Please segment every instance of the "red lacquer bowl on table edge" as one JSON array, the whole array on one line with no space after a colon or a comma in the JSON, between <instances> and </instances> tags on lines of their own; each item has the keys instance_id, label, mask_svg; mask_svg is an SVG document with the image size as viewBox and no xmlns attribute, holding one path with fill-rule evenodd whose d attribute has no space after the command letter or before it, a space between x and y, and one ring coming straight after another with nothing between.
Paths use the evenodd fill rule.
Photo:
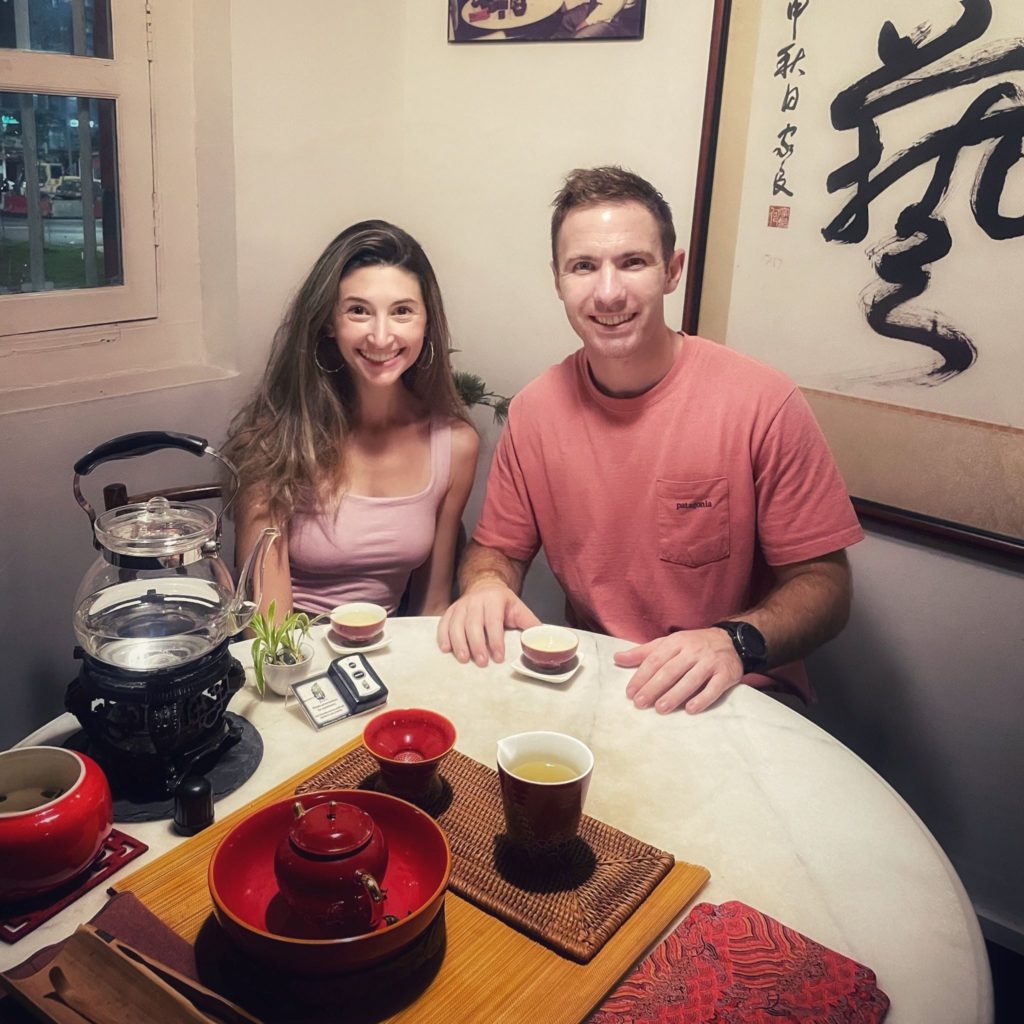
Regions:
<instances>
[{"instance_id":1,"label":"red lacquer bowl on table edge","mask_svg":"<svg viewBox=\"0 0 1024 1024\"><path fill-rule=\"evenodd\" d=\"M97 856L113 825L112 798L107 778L98 764L86 755L58 747L31 746L11 749L0 754L0 837L0 904L7 904L39 896L69 881L90 866ZM13 792L28 789L39 790L42 799L47 791L59 792L53 798L21 811L4 811L5 804L14 802Z\"/></svg>"},{"instance_id":2,"label":"red lacquer bowl on table edge","mask_svg":"<svg viewBox=\"0 0 1024 1024\"><path fill-rule=\"evenodd\" d=\"M283 799L254 812L236 825L218 844L209 863L208 882L217 921L237 948L271 966L298 974L319 975L350 973L390 959L420 937L442 909L451 869L451 852L445 834L431 817L411 804L387 794L358 790L326 790ZM290 908L279 891L274 872L274 852L294 820L294 804L298 801L307 809L329 800L353 804L368 813L380 827L390 852L382 885L388 891L383 911L399 920L361 935L345 937L325 937Z\"/></svg>"}]
</instances>

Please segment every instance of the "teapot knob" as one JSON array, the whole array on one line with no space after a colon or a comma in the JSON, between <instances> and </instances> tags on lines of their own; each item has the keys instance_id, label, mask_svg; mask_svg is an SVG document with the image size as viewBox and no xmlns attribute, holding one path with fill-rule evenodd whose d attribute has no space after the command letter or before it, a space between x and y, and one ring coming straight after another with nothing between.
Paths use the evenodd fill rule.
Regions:
<instances>
[{"instance_id":1,"label":"teapot knob","mask_svg":"<svg viewBox=\"0 0 1024 1024\"><path fill-rule=\"evenodd\" d=\"M381 888L373 875L368 872L360 870L356 872L356 878L362 885L374 903L382 903L385 899L387 895L387 891Z\"/></svg>"},{"instance_id":2,"label":"teapot knob","mask_svg":"<svg viewBox=\"0 0 1024 1024\"><path fill-rule=\"evenodd\" d=\"M301 818L305 812L305 809L300 801L296 800L293 804L293 809L294 817L297 819Z\"/></svg>"}]
</instances>

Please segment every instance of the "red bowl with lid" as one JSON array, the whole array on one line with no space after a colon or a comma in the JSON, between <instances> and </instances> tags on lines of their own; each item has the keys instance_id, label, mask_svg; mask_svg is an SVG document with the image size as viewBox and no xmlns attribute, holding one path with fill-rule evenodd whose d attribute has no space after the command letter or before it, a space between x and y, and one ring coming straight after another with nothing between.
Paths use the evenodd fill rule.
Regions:
<instances>
[{"instance_id":1,"label":"red bowl with lid","mask_svg":"<svg viewBox=\"0 0 1024 1024\"><path fill-rule=\"evenodd\" d=\"M87 755L57 747L31 746L0 752L0 904L36 897L69 881L93 863L113 825L112 799L108 782L101 768Z\"/></svg>"},{"instance_id":2,"label":"red bowl with lid","mask_svg":"<svg viewBox=\"0 0 1024 1024\"><path fill-rule=\"evenodd\" d=\"M239 822L218 845L209 864L208 882L217 920L236 947L271 967L308 975L347 974L389 960L414 942L434 920L442 909L451 869L451 853L445 834L431 817L408 802L383 793L358 790L327 790L286 798L259 810ZM295 821L294 806L297 801L307 810L330 800L354 805L367 813L382 832L388 851L387 865L381 885L387 893L383 907L385 921L373 931L342 937L324 937L323 929L295 911L281 893L275 874L275 852Z\"/></svg>"}]
</instances>

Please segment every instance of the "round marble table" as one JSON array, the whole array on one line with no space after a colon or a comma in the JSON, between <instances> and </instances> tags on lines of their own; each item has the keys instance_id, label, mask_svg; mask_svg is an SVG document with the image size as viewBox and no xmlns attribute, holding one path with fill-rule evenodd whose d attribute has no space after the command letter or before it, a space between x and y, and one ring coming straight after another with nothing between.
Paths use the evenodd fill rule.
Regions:
<instances>
[{"instance_id":1,"label":"round marble table","mask_svg":"<svg viewBox=\"0 0 1024 1024\"><path fill-rule=\"evenodd\" d=\"M390 707L421 706L440 710L456 724L458 750L493 766L497 738L514 732L549 728L572 733L592 747L596 762L586 809L592 815L711 871L711 880L696 899L709 902L742 901L873 969L892 1003L886 1024L988 1024L994 1017L991 980L985 948L972 906L948 859L914 812L876 773L844 746L784 705L749 687L738 686L708 712L695 716L637 711L623 695L629 672L613 665L612 653L628 645L608 637L581 633L581 668L567 684L537 682L514 673L509 664L519 655L518 634L509 634L507 663L487 666L461 665L435 647L436 618L389 620L387 646L367 655L390 689ZM252 779L215 805L221 818L362 732L365 717L350 718L316 733L297 704L269 694L262 702L250 684L234 697L231 709L252 721L264 738L264 758ZM0 947L0 970L10 967L98 912L105 900L102 885L13 947ZM181 841L166 821L123 826L150 847L149 852L124 870L128 873ZM57 743L78 725L65 714L22 743ZM334 654L322 638L317 629L315 671L324 671ZM235 654L252 673L248 644L236 644Z\"/></svg>"}]
</instances>

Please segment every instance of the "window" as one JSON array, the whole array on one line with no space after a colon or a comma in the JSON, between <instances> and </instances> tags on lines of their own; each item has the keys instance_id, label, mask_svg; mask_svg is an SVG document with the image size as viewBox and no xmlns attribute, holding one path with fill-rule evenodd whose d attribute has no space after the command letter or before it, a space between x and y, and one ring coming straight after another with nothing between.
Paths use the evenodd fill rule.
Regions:
<instances>
[{"instance_id":1,"label":"window","mask_svg":"<svg viewBox=\"0 0 1024 1024\"><path fill-rule=\"evenodd\" d=\"M156 316L156 248L150 100L148 4L140 0L0 0L0 253L0 338L67 328L148 319Z\"/></svg>"}]
</instances>

